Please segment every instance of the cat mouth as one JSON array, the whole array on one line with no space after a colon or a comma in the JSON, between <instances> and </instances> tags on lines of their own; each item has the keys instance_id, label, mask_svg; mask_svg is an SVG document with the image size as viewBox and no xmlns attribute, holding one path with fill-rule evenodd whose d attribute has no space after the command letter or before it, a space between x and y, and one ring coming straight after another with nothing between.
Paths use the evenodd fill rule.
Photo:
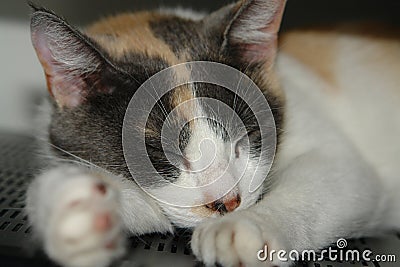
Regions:
<instances>
[{"instance_id":1,"label":"cat mouth","mask_svg":"<svg viewBox=\"0 0 400 267\"><path fill-rule=\"evenodd\" d=\"M225 215L225 214L233 211L240 206L241 202L241 197L238 193L233 196L225 197L221 199L215 201L204 206L207 208L221 215Z\"/></svg>"}]
</instances>

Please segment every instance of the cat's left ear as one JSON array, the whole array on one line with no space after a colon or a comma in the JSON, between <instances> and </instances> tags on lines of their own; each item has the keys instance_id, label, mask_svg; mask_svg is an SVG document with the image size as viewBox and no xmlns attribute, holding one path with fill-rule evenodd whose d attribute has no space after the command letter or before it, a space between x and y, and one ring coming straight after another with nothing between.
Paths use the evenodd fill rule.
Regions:
<instances>
[{"instance_id":1,"label":"cat's left ear","mask_svg":"<svg viewBox=\"0 0 400 267\"><path fill-rule=\"evenodd\" d=\"M221 51L242 61L246 64L272 62L274 61L277 49L277 37L281 22L286 2L286 0L243 0L235 4L221 9L210 16L208 19L215 20L214 24L219 23L222 18L226 20L223 24L223 41Z\"/></svg>"},{"instance_id":2,"label":"cat's left ear","mask_svg":"<svg viewBox=\"0 0 400 267\"><path fill-rule=\"evenodd\" d=\"M106 80L107 73L112 69L111 64L90 39L70 25L64 20L50 11L31 5L33 12L31 20L31 34L32 42L45 73L49 92L52 97L60 108L73 108L83 104L93 95L104 94L110 93L114 90L112 86L107 85Z\"/></svg>"}]
</instances>

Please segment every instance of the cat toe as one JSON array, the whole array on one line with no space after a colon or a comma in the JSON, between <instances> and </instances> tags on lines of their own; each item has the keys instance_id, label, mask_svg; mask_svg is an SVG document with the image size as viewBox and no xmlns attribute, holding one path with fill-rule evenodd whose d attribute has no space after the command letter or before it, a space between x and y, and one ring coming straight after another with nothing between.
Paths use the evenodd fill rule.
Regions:
<instances>
[{"instance_id":1,"label":"cat toe","mask_svg":"<svg viewBox=\"0 0 400 267\"><path fill-rule=\"evenodd\" d=\"M248 266L252 267L263 266L289 266L290 262L263 261L258 258L258 252L263 249L269 238L265 237L265 233L263 227L254 222L251 218L247 218L238 214L231 214L221 218L211 220L199 226L194 232L191 243L193 252L197 258L207 266L211 266L220 265L226 267L243 267ZM270 244L275 247L275 240Z\"/></svg>"},{"instance_id":2,"label":"cat toe","mask_svg":"<svg viewBox=\"0 0 400 267\"><path fill-rule=\"evenodd\" d=\"M66 186L59 196L57 204L51 217L51 221L45 242L45 246L49 256L59 262L61 265L75 267L106 266L114 259L122 254L124 250L124 241L121 222L117 209L118 205L118 199L117 195L110 186L99 182L91 176L84 176L79 179L75 179L70 185Z\"/></svg>"},{"instance_id":3,"label":"cat toe","mask_svg":"<svg viewBox=\"0 0 400 267\"><path fill-rule=\"evenodd\" d=\"M217 264L224 266L265 266L258 262L256 252L262 247L263 241L259 232L254 226L243 220L227 220L224 218L209 221L199 226L195 231L192 238L192 249L197 258L203 262L207 266L213 266ZM253 265L246 265L250 262Z\"/></svg>"}]
</instances>

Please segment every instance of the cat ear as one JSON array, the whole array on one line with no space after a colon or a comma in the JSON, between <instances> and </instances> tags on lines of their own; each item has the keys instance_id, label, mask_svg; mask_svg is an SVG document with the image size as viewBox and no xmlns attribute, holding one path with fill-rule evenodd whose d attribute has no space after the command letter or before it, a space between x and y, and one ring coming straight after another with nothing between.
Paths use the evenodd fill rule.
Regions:
<instances>
[{"instance_id":1,"label":"cat ear","mask_svg":"<svg viewBox=\"0 0 400 267\"><path fill-rule=\"evenodd\" d=\"M229 16L228 24L224 31L223 36L222 51L239 59L245 63L263 63L268 62L272 63L274 61L277 49L277 36L280 26L285 6L286 0L244 0L230 7L231 11L227 13L224 8L220 10Z\"/></svg>"},{"instance_id":2,"label":"cat ear","mask_svg":"<svg viewBox=\"0 0 400 267\"><path fill-rule=\"evenodd\" d=\"M60 108L66 107L71 108L78 106L83 103L93 94L100 93L110 93L112 89L108 86L104 86L101 81L101 74L107 64L105 59L88 38L72 27L65 21L50 11L32 6L34 11L31 20L31 36L32 42L45 73L49 92Z\"/></svg>"}]
</instances>

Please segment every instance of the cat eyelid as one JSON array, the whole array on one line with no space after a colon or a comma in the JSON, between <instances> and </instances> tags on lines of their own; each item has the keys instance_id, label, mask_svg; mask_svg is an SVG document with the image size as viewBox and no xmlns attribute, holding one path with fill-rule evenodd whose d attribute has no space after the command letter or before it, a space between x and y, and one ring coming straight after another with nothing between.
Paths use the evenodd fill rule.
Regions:
<instances>
[{"instance_id":1,"label":"cat eyelid","mask_svg":"<svg viewBox=\"0 0 400 267\"><path fill-rule=\"evenodd\" d=\"M261 131L257 129L253 129L251 130L250 130L245 134L238 139L235 143L235 152L236 158L239 158L240 153L239 148L240 147L242 146L243 141L245 141L246 136L249 143L250 143L251 136L260 132Z\"/></svg>"},{"instance_id":2,"label":"cat eyelid","mask_svg":"<svg viewBox=\"0 0 400 267\"><path fill-rule=\"evenodd\" d=\"M257 129L252 129L248 131L247 132L247 133L243 135L239 138L237 139L235 143L237 144L238 143L244 139L244 138L249 137L255 134L261 132Z\"/></svg>"},{"instance_id":3,"label":"cat eyelid","mask_svg":"<svg viewBox=\"0 0 400 267\"><path fill-rule=\"evenodd\" d=\"M159 152L163 152L164 154L167 153L180 158L184 158L185 157L181 154L176 153L169 150L166 150L156 146L150 143L147 143L146 145L151 148Z\"/></svg>"}]
</instances>

